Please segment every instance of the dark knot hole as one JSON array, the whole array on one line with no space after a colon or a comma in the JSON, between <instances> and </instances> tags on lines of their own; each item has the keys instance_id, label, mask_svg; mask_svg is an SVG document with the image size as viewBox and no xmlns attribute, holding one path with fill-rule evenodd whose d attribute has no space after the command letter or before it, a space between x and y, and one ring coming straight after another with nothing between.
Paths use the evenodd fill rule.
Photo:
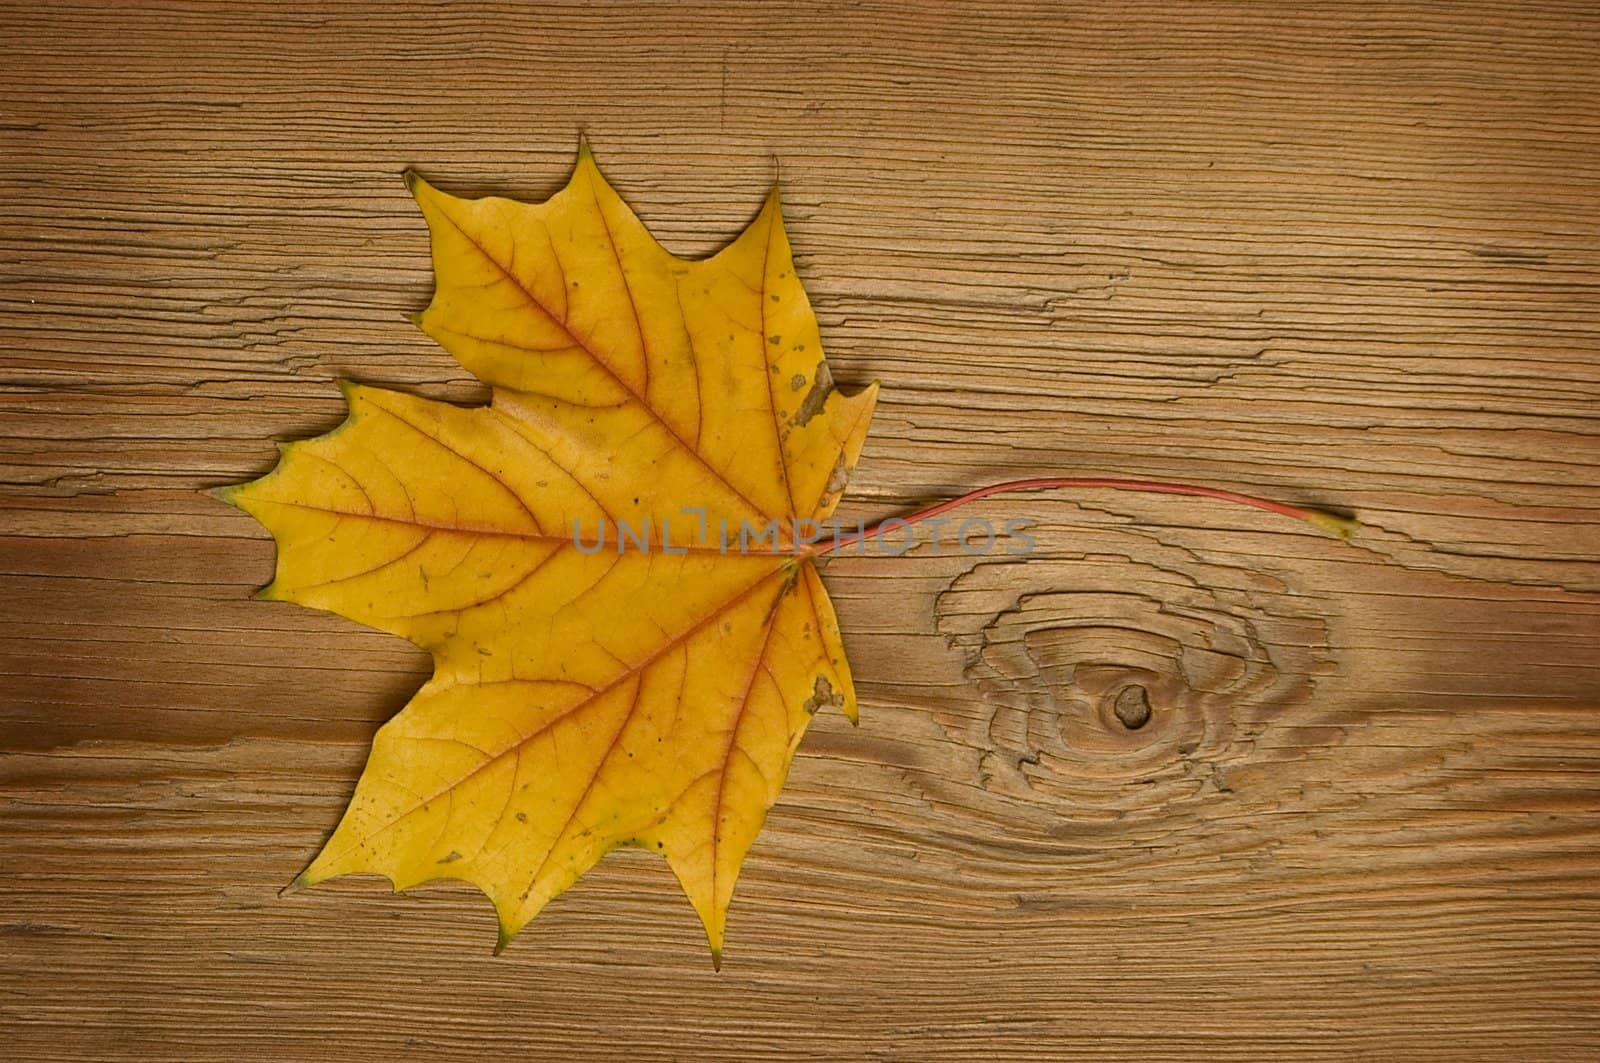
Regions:
<instances>
[{"instance_id":1,"label":"dark knot hole","mask_svg":"<svg viewBox=\"0 0 1600 1063\"><path fill-rule=\"evenodd\" d=\"M1113 707L1114 714L1127 730L1138 730L1147 724L1151 716L1151 708L1145 688L1136 684L1125 687L1117 694Z\"/></svg>"}]
</instances>

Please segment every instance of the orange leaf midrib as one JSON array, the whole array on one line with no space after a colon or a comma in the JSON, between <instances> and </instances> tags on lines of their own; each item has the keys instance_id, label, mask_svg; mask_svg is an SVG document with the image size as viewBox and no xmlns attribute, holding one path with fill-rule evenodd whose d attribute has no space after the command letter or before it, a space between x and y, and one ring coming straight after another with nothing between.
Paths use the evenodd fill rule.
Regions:
<instances>
[{"instance_id":1,"label":"orange leaf midrib","mask_svg":"<svg viewBox=\"0 0 1600 1063\"><path fill-rule=\"evenodd\" d=\"M421 529L429 532L554 544L576 548L572 537L538 532L529 532L439 524L415 518L403 518L374 513L366 513L295 501L276 499L255 499L251 503L288 507L323 513L343 519L365 520ZM652 552L677 556L683 554L708 554L718 556L730 556L730 550L708 544L687 544L667 550L637 551L633 552ZM739 556L767 556L791 559L807 556L791 548L780 548L738 551Z\"/></svg>"}]
</instances>

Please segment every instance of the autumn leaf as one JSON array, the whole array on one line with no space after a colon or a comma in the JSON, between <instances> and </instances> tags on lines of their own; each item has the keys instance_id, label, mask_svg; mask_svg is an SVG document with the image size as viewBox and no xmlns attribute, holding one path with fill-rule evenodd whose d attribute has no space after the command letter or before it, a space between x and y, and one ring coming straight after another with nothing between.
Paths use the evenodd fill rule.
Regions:
<instances>
[{"instance_id":1,"label":"autumn leaf","mask_svg":"<svg viewBox=\"0 0 1600 1063\"><path fill-rule=\"evenodd\" d=\"M1209 486L1089 476L1039 477L991 485L849 534L820 537L859 455L876 398L876 384L851 397L834 390L810 305L795 274L775 189L753 223L721 253L697 262L665 252L606 182L585 146L567 186L544 204L459 199L408 176L431 232L437 291L417 324L493 390L489 405L467 409L376 388L344 385L350 416L337 430L287 447L272 474L220 493L269 528L278 543L276 577L260 596L327 610L405 637L433 654L433 676L379 733L343 820L294 887L360 871L386 875L397 890L441 877L471 881L493 901L501 924L498 949L612 848L633 844L662 853L703 922L717 964L736 878L815 711L835 706L854 722L857 702L836 619L813 562L1000 492L1074 487L1200 496L1263 509L1347 538L1360 526L1349 518Z\"/></svg>"},{"instance_id":2,"label":"autumn leaf","mask_svg":"<svg viewBox=\"0 0 1600 1063\"><path fill-rule=\"evenodd\" d=\"M877 387L847 397L833 388L812 311L795 271L775 189L750 227L718 255L692 262L666 252L612 189L584 148L566 187L543 204L452 197L413 176L408 181L430 228L437 291L416 323L493 391L489 405L464 408L372 387L345 385L349 419L328 435L287 445L274 472L225 495L271 530L278 546L275 578L261 596L323 609L404 637L433 654L433 676L379 733L343 820L296 886L363 871L387 876L397 890L442 877L471 881L495 904L502 946L611 848L632 844L662 853L701 919L716 959L739 869L780 789L813 712L834 706L854 720L857 704L833 609L804 546L808 524L832 513L867 432ZM774 528L765 541L724 548L709 528Z\"/></svg>"}]
</instances>

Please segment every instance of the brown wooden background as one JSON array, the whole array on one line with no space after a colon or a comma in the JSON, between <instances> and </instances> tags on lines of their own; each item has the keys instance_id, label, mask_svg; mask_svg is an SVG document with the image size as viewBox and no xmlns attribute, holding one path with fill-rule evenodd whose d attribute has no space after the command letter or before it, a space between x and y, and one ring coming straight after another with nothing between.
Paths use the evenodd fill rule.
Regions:
<instances>
[{"instance_id":1,"label":"brown wooden background","mask_svg":"<svg viewBox=\"0 0 1600 1063\"><path fill-rule=\"evenodd\" d=\"M111 3L5 3L0 33L0 1051L17 1059L1424 1059L1600 1057L1600 475L1600 11L1592 4L849 3L797 5ZM266 533L202 491L270 468L274 442L323 432L341 418L337 376L463 401L481 392L405 318L430 292L425 228L399 177L409 165L456 192L546 196L563 182L582 128L616 186L674 251L709 252L743 226L781 170L791 235L841 382L883 381L884 397L846 511L877 516L999 478L1053 472L1190 479L1355 512L1370 531L1352 546L1270 516L1204 502L1095 494L991 500L974 513L1038 519L1036 558L835 559L827 569L863 694L862 727L819 717L742 879L720 976L665 865L639 852L613 855L497 959L490 906L465 886L393 896L372 879L276 897L337 822L374 732L425 676L419 651L329 616L249 598L272 568ZM1130 731L1113 709L1142 686L1152 718Z\"/></svg>"}]
</instances>

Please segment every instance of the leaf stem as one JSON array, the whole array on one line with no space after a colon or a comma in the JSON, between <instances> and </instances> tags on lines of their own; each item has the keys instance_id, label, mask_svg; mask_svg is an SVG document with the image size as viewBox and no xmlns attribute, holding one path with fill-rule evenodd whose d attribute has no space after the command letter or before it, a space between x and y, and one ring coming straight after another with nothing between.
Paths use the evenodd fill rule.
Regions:
<instances>
[{"instance_id":1,"label":"leaf stem","mask_svg":"<svg viewBox=\"0 0 1600 1063\"><path fill-rule=\"evenodd\" d=\"M861 531L816 543L806 552L808 556L818 556L879 537L888 524L912 525L943 514L966 504L1000 493L1066 488L1105 489L1204 497L1256 508L1305 522L1342 539L1348 539L1361 528L1358 521L1315 509L1299 507L1225 489L1171 482L1089 477L1045 477L1010 481L984 487L904 516L887 518Z\"/></svg>"}]
</instances>

